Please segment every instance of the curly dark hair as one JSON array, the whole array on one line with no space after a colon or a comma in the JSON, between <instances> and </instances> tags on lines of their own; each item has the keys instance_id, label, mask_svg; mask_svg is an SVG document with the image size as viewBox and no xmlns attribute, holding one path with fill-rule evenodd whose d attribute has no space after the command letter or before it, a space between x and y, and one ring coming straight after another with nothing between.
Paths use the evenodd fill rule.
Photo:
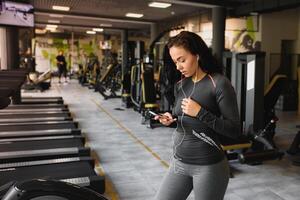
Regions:
<instances>
[{"instance_id":1,"label":"curly dark hair","mask_svg":"<svg viewBox=\"0 0 300 200\"><path fill-rule=\"evenodd\" d=\"M182 31L177 35L173 37L170 38L167 45L169 49L174 46L179 47L181 47L188 51L192 54L194 55L198 55L200 59L199 59L198 63L202 70L209 74L214 73L218 73L222 74L223 72L223 67L212 54L210 50L203 40L200 36L192 32L186 31Z\"/></svg>"}]
</instances>

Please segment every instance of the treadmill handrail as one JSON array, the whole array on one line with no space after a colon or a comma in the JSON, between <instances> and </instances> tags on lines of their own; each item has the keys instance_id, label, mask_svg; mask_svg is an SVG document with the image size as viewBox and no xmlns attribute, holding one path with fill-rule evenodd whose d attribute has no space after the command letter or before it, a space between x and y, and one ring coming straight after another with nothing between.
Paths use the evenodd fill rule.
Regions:
<instances>
[{"instance_id":1,"label":"treadmill handrail","mask_svg":"<svg viewBox=\"0 0 300 200\"><path fill-rule=\"evenodd\" d=\"M75 147L72 147L68 148L62 148L44 149L32 150L14 151L4 152L0 152L0 159L11 159L27 157L31 157L48 156L57 155L74 154L78 154L80 149L80 148ZM86 149L88 149L87 147Z\"/></svg>"},{"instance_id":2,"label":"treadmill handrail","mask_svg":"<svg viewBox=\"0 0 300 200\"><path fill-rule=\"evenodd\" d=\"M65 104L60 104L51 103L47 104L19 104L11 105L7 108L11 108L24 107L52 107L50 106L59 107L69 107Z\"/></svg>"},{"instance_id":3,"label":"treadmill handrail","mask_svg":"<svg viewBox=\"0 0 300 200\"><path fill-rule=\"evenodd\" d=\"M70 162L74 162L82 160L79 158L81 157L72 157L70 158L64 158L50 159L40 160L32 161L18 162L6 163L0 164L0 169L15 168L19 167L34 166L39 165L54 164ZM91 159L93 158L88 157Z\"/></svg>"},{"instance_id":4,"label":"treadmill handrail","mask_svg":"<svg viewBox=\"0 0 300 200\"><path fill-rule=\"evenodd\" d=\"M32 114L30 115L41 114L69 114L69 112L67 111L49 111L45 112L40 111L36 112L26 112L28 113L24 112L26 113L22 112L24 113L10 112L5 112L1 113L0 111L0 115L17 115L15 114L20 115L25 115Z\"/></svg>"},{"instance_id":5,"label":"treadmill handrail","mask_svg":"<svg viewBox=\"0 0 300 200\"><path fill-rule=\"evenodd\" d=\"M44 112L48 111L46 112L53 111L51 112L56 111L68 111L68 108L32 108L28 109L30 108L26 109L28 108L13 109L9 109L9 107L0 111L1 113L12 112Z\"/></svg>"},{"instance_id":6,"label":"treadmill handrail","mask_svg":"<svg viewBox=\"0 0 300 200\"><path fill-rule=\"evenodd\" d=\"M57 136L53 136L39 137L34 137L18 138L12 138L4 139L0 139L0 144L3 143L14 142L31 141L49 140L53 140L68 139L76 139L76 138L78 139L85 138L81 135L61 135Z\"/></svg>"},{"instance_id":7,"label":"treadmill handrail","mask_svg":"<svg viewBox=\"0 0 300 200\"><path fill-rule=\"evenodd\" d=\"M65 134L72 134L72 132L77 132L81 130L79 129L50 129L46 130L41 130L23 131L6 131L0 132L0 138L9 137L25 137L37 135L41 136L42 135L51 135L58 134L56 135Z\"/></svg>"},{"instance_id":8,"label":"treadmill handrail","mask_svg":"<svg viewBox=\"0 0 300 200\"><path fill-rule=\"evenodd\" d=\"M16 123L18 122L12 123L6 123L0 124L0 128L2 126L11 126L26 125L31 125L29 126L33 125L31 126L36 125L42 125L57 124L75 124L78 122L72 121L46 121L44 122L37 122L27 123L25 122L21 123L23 122Z\"/></svg>"},{"instance_id":9,"label":"treadmill handrail","mask_svg":"<svg viewBox=\"0 0 300 200\"><path fill-rule=\"evenodd\" d=\"M23 122L31 122L48 121L62 121L68 119L72 119L69 117L41 117L39 118L16 118L4 119L0 119L0 123L6 123Z\"/></svg>"}]
</instances>

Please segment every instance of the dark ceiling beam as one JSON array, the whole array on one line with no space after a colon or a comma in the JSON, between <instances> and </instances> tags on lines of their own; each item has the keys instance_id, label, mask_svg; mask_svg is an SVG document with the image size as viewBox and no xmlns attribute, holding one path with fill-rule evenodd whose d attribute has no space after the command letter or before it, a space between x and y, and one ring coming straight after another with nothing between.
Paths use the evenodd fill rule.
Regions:
<instances>
[{"instance_id":1,"label":"dark ceiling beam","mask_svg":"<svg viewBox=\"0 0 300 200\"><path fill-rule=\"evenodd\" d=\"M234 7L237 5L236 2L232 2L227 0L160 0L160 2L164 2L173 4L189 6L204 8L212 8L220 6L230 8Z\"/></svg>"},{"instance_id":2,"label":"dark ceiling beam","mask_svg":"<svg viewBox=\"0 0 300 200\"><path fill-rule=\"evenodd\" d=\"M103 28L105 30L126 30L133 30L131 31L137 30L141 30L139 29L129 28L113 27L99 27L87 25L77 24L70 24L62 23L64 24L58 23L52 23L50 24L57 25L58 25L59 28L69 28L84 29L99 28ZM37 21L36 20L34 24L36 28L37 27L42 27L44 28L50 22Z\"/></svg>"},{"instance_id":3,"label":"dark ceiling beam","mask_svg":"<svg viewBox=\"0 0 300 200\"><path fill-rule=\"evenodd\" d=\"M248 15L254 12L259 13L263 13L277 11L285 9L300 7L300 1L298 0L253 0L252 2L242 6L240 6L233 10L231 14L235 16L241 16Z\"/></svg>"},{"instance_id":4,"label":"dark ceiling beam","mask_svg":"<svg viewBox=\"0 0 300 200\"><path fill-rule=\"evenodd\" d=\"M128 23L141 24L145 24L150 25L156 22L152 21L144 20L136 20L125 18L118 18L107 16L90 15L79 13L75 13L69 12L71 13L61 12L55 12L52 10L45 10L37 9L39 10L35 10L34 14L37 15L45 16L49 16L51 14L60 15L64 17L76 19L94 20L98 20L110 22Z\"/></svg>"}]
</instances>

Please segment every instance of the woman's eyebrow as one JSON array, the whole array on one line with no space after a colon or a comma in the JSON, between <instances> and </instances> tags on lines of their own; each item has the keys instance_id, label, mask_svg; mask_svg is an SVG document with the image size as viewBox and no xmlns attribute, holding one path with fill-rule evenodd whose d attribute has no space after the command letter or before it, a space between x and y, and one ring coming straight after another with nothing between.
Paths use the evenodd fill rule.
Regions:
<instances>
[{"instance_id":1,"label":"woman's eyebrow","mask_svg":"<svg viewBox=\"0 0 300 200\"><path fill-rule=\"evenodd\" d=\"M184 56L180 56L175 60L177 61L183 57Z\"/></svg>"}]
</instances>

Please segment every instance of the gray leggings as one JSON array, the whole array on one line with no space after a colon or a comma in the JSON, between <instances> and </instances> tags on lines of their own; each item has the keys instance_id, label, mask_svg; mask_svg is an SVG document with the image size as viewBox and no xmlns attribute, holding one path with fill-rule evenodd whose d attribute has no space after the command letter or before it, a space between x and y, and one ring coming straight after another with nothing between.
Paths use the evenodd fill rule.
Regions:
<instances>
[{"instance_id":1,"label":"gray leggings","mask_svg":"<svg viewBox=\"0 0 300 200\"><path fill-rule=\"evenodd\" d=\"M174 159L167 173L164 178L159 190L156 195L155 200L185 200L189 195L192 189L193 189L195 196L195 200L223 200L229 179L229 169L228 164L226 159L218 163L210 165L194 165L183 163L179 161Z\"/></svg>"}]
</instances>

